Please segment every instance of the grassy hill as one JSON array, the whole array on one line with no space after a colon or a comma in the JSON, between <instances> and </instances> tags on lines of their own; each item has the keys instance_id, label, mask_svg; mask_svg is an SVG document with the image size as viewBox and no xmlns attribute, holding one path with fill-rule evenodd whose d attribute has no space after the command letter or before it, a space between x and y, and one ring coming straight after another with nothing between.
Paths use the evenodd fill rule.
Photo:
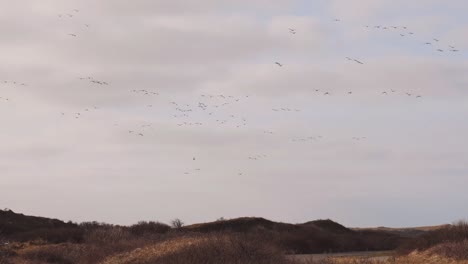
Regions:
<instances>
[{"instance_id":1,"label":"grassy hill","mask_svg":"<svg viewBox=\"0 0 468 264\"><path fill-rule=\"evenodd\" d=\"M351 229L331 220L317 220L299 224L280 223L261 218L247 217L183 226L172 227L158 222L143 222L130 226L118 226L94 222L77 224L64 222L56 219L23 215L9 210L0 211L0 264L73 263L126 263L139 264L160 263L169 264L208 263L243 263L250 264L258 263L293 264L285 254L298 254L361 251L374 251L397 249L404 254L417 250L427 255L414 256L425 260L435 254L460 259L465 259L468 237L467 224L463 223L453 226L427 227L406 229L372 228ZM400 263L407 263L404 257ZM353 261L344 263L362 263Z\"/></svg>"},{"instance_id":2,"label":"grassy hill","mask_svg":"<svg viewBox=\"0 0 468 264\"><path fill-rule=\"evenodd\" d=\"M14 212L10 210L0 210L0 236L5 239L17 241L28 241L40 239L46 240L52 242L56 242L73 241L78 242L82 237L83 231L77 224L71 223L66 223L60 220L42 217L30 216Z\"/></svg>"},{"instance_id":3,"label":"grassy hill","mask_svg":"<svg viewBox=\"0 0 468 264\"><path fill-rule=\"evenodd\" d=\"M377 231L386 232L398 235L404 237L417 237L422 235L430 231L433 231L449 227L452 225L446 224L446 225L428 226L417 227L401 228L380 227L370 228L352 228L353 230L358 231Z\"/></svg>"}]
</instances>

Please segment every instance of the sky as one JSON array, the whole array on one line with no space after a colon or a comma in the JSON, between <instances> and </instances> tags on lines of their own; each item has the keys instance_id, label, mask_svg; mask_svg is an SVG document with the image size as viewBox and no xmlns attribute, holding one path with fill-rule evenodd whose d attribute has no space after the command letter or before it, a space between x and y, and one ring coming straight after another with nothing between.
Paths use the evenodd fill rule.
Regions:
<instances>
[{"instance_id":1,"label":"sky","mask_svg":"<svg viewBox=\"0 0 468 264\"><path fill-rule=\"evenodd\" d=\"M19 212L81 222L93 220L119 224L131 224L141 220L169 221L177 217L189 224L245 216L258 216L277 221L296 223L329 218L348 226L414 226L442 224L468 218L466 210L468 178L468 23L468 2L461 0L321 0L311 1L289 0L171 0L76 0L12 1L0 0L0 206Z\"/></svg>"}]
</instances>

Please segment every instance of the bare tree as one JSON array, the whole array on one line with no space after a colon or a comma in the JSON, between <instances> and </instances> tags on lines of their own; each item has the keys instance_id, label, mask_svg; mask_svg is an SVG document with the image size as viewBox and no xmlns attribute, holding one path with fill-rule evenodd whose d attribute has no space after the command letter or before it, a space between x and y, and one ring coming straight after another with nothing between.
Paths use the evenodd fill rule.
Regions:
<instances>
[{"instance_id":1,"label":"bare tree","mask_svg":"<svg viewBox=\"0 0 468 264\"><path fill-rule=\"evenodd\" d=\"M184 222L181 220L177 218L175 220L174 218L171 222L171 226L176 229L179 229L183 227L184 226Z\"/></svg>"}]
</instances>

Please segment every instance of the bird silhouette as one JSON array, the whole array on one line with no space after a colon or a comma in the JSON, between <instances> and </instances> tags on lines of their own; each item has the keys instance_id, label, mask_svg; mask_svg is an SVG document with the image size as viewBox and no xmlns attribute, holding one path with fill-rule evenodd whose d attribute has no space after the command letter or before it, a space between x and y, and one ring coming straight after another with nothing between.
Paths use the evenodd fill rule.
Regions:
<instances>
[{"instance_id":1,"label":"bird silhouette","mask_svg":"<svg viewBox=\"0 0 468 264\"><path fill-rule=\"evenodd\" d=\"M358 60L354 59L354 61L360 64L364 64L364 63Z\"/></svg>"}]
</instances>

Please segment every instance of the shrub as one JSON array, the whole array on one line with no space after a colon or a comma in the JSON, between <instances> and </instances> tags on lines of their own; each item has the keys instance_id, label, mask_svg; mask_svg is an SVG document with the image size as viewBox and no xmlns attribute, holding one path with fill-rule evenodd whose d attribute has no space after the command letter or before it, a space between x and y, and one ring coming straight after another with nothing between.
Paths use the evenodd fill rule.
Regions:
<instances>
[{"instance_id":1,"label":"shrub","mask_svg":"<svg viewBox=\"0 0 468 264\"><path fill-rule=\"evenodd\" d=\"M427 253L431 255L437 255L446 257L459 260L468 260L468 240L463 240L465 241L458 242L444 243L436 246L429 249Z\"/></svg>"},{"instance_id":2,"label":"shrub","mask_svg":"<svg viewBox=\"0 0 468 264\"><path fill-rule=\"evenodd\" d=\"M402 245L399 249L400 253L406 254L412 251L417 250L423 251L440 244L449 243L453 243L462 242L468 239L468 222L461 221L453 225L447 226L437 230L430 231L425 234L413 239Z\"/></svg>"},{"instance_id":3,"label":"shrub","mask_svg":"<svg viewBox=\"0 0 468 264\"><path fill-rule=\"evenodd\" d=\"M181 220L177 218L171 221L171 226L176 229L180 229L184 226L184 222Z\"/></svg>"},{"instance_id":4,"label":"shrub","mask_svg":"<svg viewBox=\"0 0 468 264\"><path fill-rule=\"evenodd\" d=\"M141 221L136 224L131 226L130 227L130 232L135 235L139 235L140 236L145 235L160 234L164 234L170 231L171 227L168 225L163 223L157 222L149 222Z\"/></svg>"}]
</instances>

